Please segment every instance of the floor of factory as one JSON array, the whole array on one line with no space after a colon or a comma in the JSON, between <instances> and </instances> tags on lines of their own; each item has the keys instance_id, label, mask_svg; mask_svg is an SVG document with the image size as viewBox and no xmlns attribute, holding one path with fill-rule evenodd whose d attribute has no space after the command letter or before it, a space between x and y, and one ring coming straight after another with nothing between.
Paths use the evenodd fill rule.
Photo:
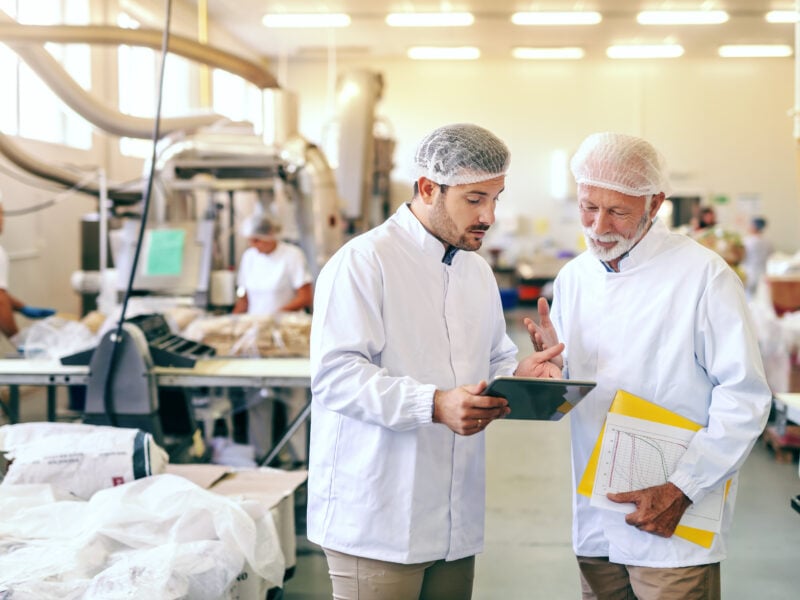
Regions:
<instances>
[{"instance_id":1,"label":"floor of factory","mask_svg":"<svg viewBox=\"0 0 800 600\"><path fill-rule=\"evenodd\" d=\"M487 448L486 522L484 551L477 558L473 599L478 600L578 599L580 595L577 569L571 545L571 526L569 424L567 418L559 422L497 421L486 430ZM723 597L727 600L783 600L796 597L800 588L800 515L790 508L790 499L800 494L797 456L790 462L779 462L773 450L759 440L742 470L728 557L722 564ZM320 549L305 538L305 490L302 486L296 494L297 554L294 576L285 583L283 600L322 600L332 597L326 562ZM45 419L45 398L23 397L20 414L23 421ZM530 347L519 327L520 318L514 313L509 315L509 330L524 355ZM60 411L65 407L64 398L59 397ZM42 389L28 391L34 395L41 395Z\"/></svg>"}]
</instances>

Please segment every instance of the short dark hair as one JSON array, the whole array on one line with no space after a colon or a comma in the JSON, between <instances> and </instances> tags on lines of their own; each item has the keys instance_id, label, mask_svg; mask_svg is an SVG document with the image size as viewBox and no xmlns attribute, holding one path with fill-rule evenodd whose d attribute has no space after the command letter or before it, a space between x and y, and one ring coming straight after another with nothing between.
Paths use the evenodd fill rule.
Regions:
<instances>
[{"instance_id":1,"label":"short dark hair","mask_svg":"<svg viewBox=\"0 0 800 600\"><path fill-rule=\"evenodd\" d=\"M419 194L419 190L418 181L415 181L413 185L413 196L415 197ZM449 186L445 184L437 184L440 188L442 195L446 194L447 190L448 190Z\"/></svg>"},{"instance_id":2,"label":"short dark hair","mask_svg":"<svg viewBox=\"0 0 800 600\"><path fill-rule=\"evenodd\" d=\"M754 217L752 220L752 224L758 231L762 231L767 225L767 221L765 218L761 217Z\"/></svg>"}]
</instances>

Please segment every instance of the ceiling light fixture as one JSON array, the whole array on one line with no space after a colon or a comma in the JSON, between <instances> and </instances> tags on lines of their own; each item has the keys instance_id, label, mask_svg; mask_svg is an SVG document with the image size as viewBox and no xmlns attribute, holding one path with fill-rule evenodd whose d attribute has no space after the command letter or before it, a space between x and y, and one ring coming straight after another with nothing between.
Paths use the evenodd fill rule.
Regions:
<instances>
[{"instance_id":1,"label":"ceiling light fixture","mask_svg":"<svg viewBox=\"0 0 800 600\"><path fill-rule=\"evenodd\" d=\"M350 16L342 13L306 13L292 14L286 13L284 14L268 14L263 17L262 23L265 27L272 28L337 28L350 26L351 21Z\"/></svg>"},{"instance_id":2,"label":"ceiling light fixture","mask_svg":"<svg viewBox=\"0 0 800 600\"><path fill-rule=\"evenodd\" d=\"M768 12L765 16L765 20L770 23L796 23L800 18L800 13L796 10L776 10Z\"/></svg>"},{"instance_id":3,"label":"ceiling light fixture","mask_svg":"<svg viewBox=\"0 0 800 600\"><path fill-rule=\"evenodd\" d=\"M394 27L448 27L469 26L474 23L474 17L472 13L466 12L432 12L428 13L391 13L387 15L385 20L388 25Z\"/></svg>"},{"instance_id":4,"label":"ceiling light fixture","mask_svg":"<svg viewBox=\"0 0 800 600\"><path fill-rule=\"evenodd\" d=\"M466 46L462 47L423 47L412 47L408 49L407 56L412 59L419 60L473 60L480 57L480 50L475 47Z\"/></svg>"},{"instance_id":5,"label":"ceiling light fixture","mask_svg":"<svg viewBox=\"0 0 800 600\"><path fill-rule=\"evenodd\" d=\"M599 12L591 11L539 11L535 12L518 12L511 15L511 22L516 25L531 26L539 25L546 26L583 25L594 25L602 22L602 16Z\"/></svg>"},{"instance_id":6,"label":"ceiling light fixture","mask_svg":"<svg viewBox=\"0 0 800 600\"><path fill-rule=\"evenodd\" d=\"M684 55L684 48L677 44L659 44L655 45L615 45L607 48L606 53L609 58L616 59L643 59L666 58L676 58Z\"/></svg>"},{"instance_id":7,"label":"ceiling light fixture","mask_svg":"<svg viewBox=\"0 0 800 600\"><path fill-rule=\"evenodd\" d=\"M697 11L643 11L637 14L637 23L644 25L705 25L726 23L730 18L727 12L720 10L699 10Z\"/></svg>"},{"instance_id":8,"label":"ceiling light fixture","mask_svg":"<svg viewBox=\"0 0 800 600\"><path fill-rule=\"evenodd\" d=\"M788 57L792 55L792 48L788 45L774 44L772 45L723 45L718 48L718 53L720 57L727 58L773 58Z\"/></svg>"},{"instance_id":9,"label":"ceiling light fixture","mask_svg":"<svg viewBox=\"0 0 800 600\"><path fill-rule=\"evenodd\" d=\"M583 48L577 47L515 47L512 51L512 57L519 59L542 60L575 60L583 58L585 54Z\"/></svg>"}]
</instances>

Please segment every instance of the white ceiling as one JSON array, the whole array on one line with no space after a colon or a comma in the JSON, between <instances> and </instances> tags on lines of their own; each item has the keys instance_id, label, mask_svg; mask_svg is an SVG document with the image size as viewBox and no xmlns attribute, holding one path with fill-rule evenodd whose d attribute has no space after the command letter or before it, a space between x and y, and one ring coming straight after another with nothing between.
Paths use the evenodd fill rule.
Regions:
<instances>
[{"instance_id":1,"label":"white ceiling","mask_svg":"<svg viewBox=\"0 0 800 600\"><path fill-rule=\"evenodd\" d=\"M686 57L715 57L718 45L736 43L771 43L794 44L794 25L766 23L764 16L768 10L792 10L795 5L794 0L553 0L524 1L504 0L467 0L450 2L374 0L208 0L210 17L260 54L271 58L310 59L325 59L331 46L335 46L337 56L388 57L404 57L408 47L414 45L477 45L485 58L508 58L513 46L582 46L588 58L603 58L608 45L615 43L646 43L675 42L684 46ZM701 9L726 9L731 15L728 23L711 26L654 27L638 25L635 20L637 12L644 9ZM260 21L267 12L347 12L353 20L349 27L336 30L295 30L265 29ZM438 11L445 7L458 11L471 11L475 16L475 24L469 27L451 28L391 28L383 21L388 12L419 11ZM511 24L509 17L514 11L535 10L596 10L602 13L603 21L599 25L579 27L522 27Z\"/></svg>"}]
</instances>

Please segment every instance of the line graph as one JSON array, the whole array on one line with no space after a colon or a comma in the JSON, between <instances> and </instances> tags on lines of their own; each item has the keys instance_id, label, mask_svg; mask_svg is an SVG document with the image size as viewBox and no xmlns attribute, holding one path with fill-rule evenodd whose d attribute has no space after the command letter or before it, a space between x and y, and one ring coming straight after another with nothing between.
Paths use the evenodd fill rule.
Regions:
<instances>
[{"instance_id":1,"label":"line graph","mask_svg":"<svg viewBox=\"0 0 800 600\"><path fill-rule=\"evenodd\" d=\"M638 432L624 430L617 428L610 428L605 435L611 436L609 442L610 450L607 486L609 492L616 492L640 489L665 483L689 445L685 442L668 438L660 438Z\"/></svg>"},{"instance_id":2,"label":"line graph","mask_svg":"<svg viewBox=\"0 0 800 600\"><path fill-rule=\"evenodd\" d=\"M597 466L597 471L591 501L592 505L626 513L632 510L632 505L615 503L606 498L606 493L632 491L665 484L689 446L695 432L689 430L617 414L608 414ZM724 504L725 491L721 488L707 494L702 500L691 505L684 514L681 524L718 532Z\"/></svg>"}]
</instances>

